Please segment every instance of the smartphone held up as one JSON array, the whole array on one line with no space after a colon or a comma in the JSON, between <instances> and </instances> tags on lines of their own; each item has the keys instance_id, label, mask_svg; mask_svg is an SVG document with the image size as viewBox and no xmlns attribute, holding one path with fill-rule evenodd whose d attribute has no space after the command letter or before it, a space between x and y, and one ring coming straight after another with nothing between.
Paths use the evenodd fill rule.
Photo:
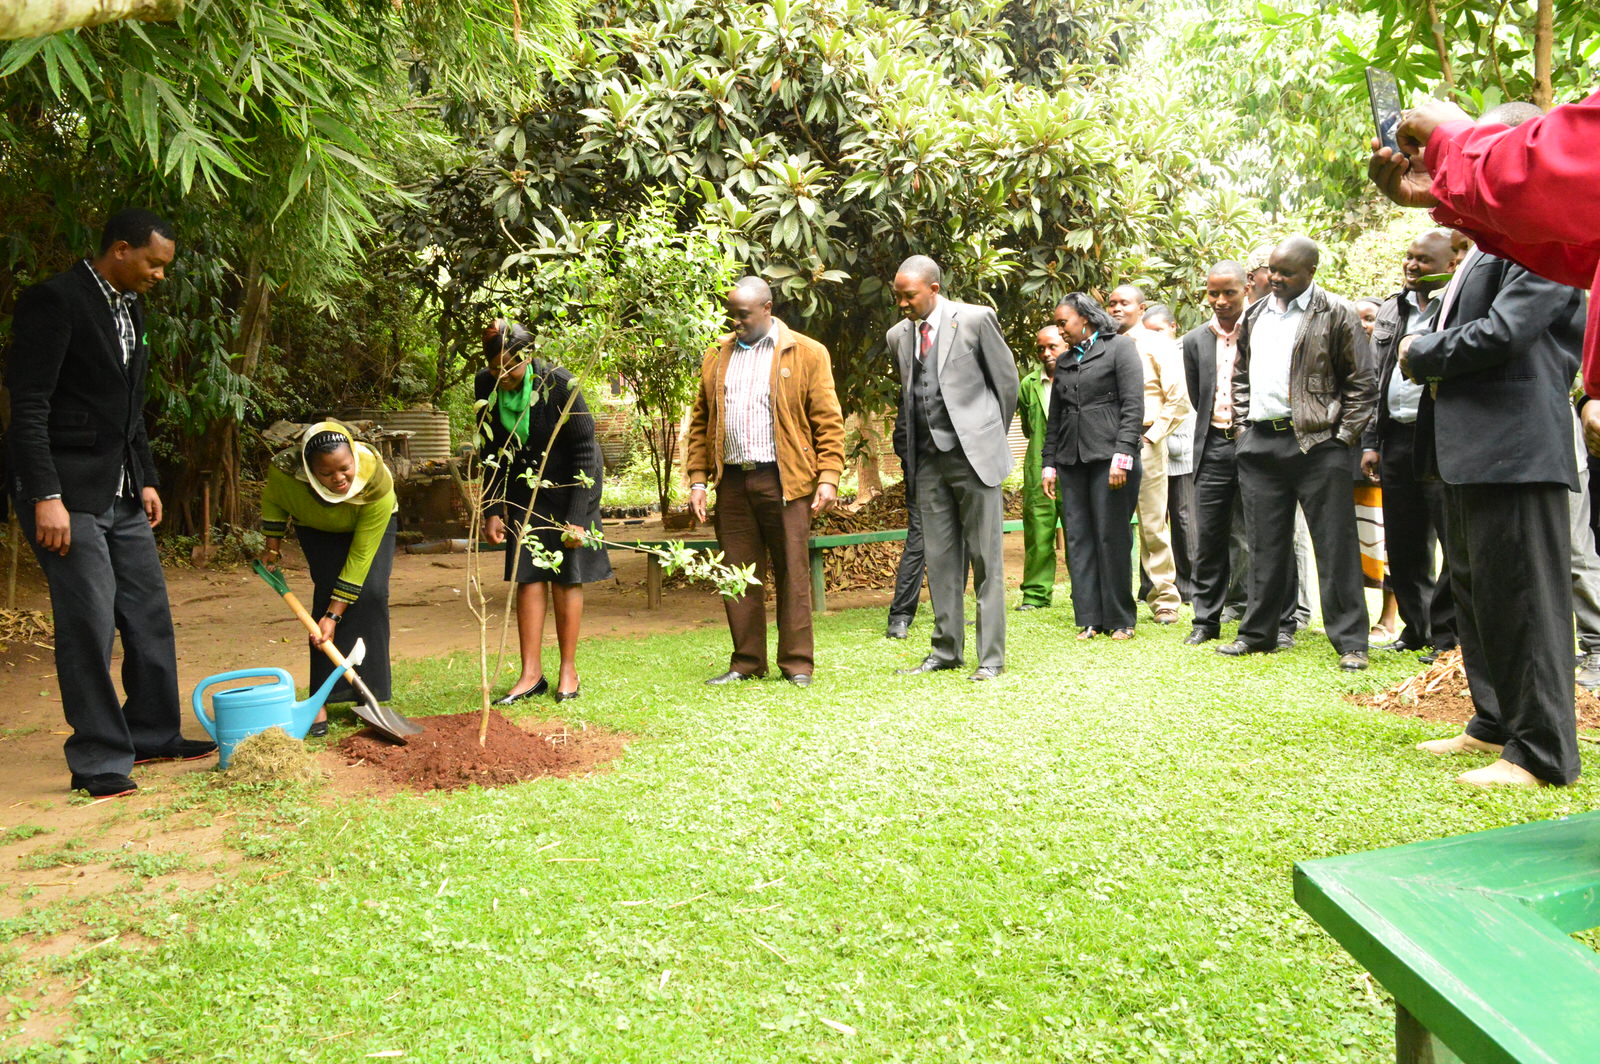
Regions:
<instances>
[{"instance_id":1,"label":"smartphone held up","mask_svg":"<svg viewBox=\"0 0 1600 1064\"><path fill-rule=\"evenodd\" d=\"M1402 107L1398 85L1393 73L1369 66L1365 71L1372 113L1377 137L1381 144L1399 154L1405 155L1398 142L1397 131L1400 123Z\"/></svg>"}]
</instances>

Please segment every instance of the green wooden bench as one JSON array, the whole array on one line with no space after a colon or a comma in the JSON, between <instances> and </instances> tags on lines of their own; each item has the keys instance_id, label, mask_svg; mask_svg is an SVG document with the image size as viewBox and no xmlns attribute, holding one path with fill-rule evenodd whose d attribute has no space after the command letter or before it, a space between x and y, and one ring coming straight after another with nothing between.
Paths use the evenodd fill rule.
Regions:
<instances>
[{"instance_id":1,"label":"green wooden bench","mask_svg":"<svg viewBox=\"0 0 1600 1064\"><path fill-rule=\"evenodd\" d=\"M1572 1064L1600 1061L1600 953L1571 938L1571 933L1600 926L1600 811L1570 817L1296 864L1294 899L1392 994L1396 1003L1396 1057L1398 1064Z\"/></svg>"},{"instance_id":2,"label":"green wooden bench","mask_svg":"<svg viewBox=\"0 0 1600 1064\"><path fill-rule=\"evenodd\" d=\"M825 592L824 551L829 548L869 543L905 540L907 533L906 529L891 529L868 532L823 535L809 537L808 546L814 613L826 610ZM653 554L647 554L647 609L660 608L662 588L662 573L660 559ZM714 550L719 548L716 540L682 540L683 545L695 550ZM664 548L669 540L638 540L623 542L624 546L651 548ZM1022 520L1004 521L1003 531L1009 533L1022 531Z\"/></svg>"}]
</instances>

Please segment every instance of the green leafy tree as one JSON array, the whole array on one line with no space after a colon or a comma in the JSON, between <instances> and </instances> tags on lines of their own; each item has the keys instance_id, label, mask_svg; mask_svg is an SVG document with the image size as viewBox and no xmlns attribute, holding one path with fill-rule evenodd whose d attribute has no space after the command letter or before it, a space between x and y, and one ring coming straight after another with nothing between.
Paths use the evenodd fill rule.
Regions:
<instances>
[{"instance_id":1,"label":"green leafy tree","mask_svg":"<svg viewBox=\"0 0 1600 1064\"><path fill-rule=\"evenodd\" d=\"M662 195L675 206L681 228L700 216L738 262L774 283L781 315L831 347L842 401L849 411L874 412L893 402L893 381L881 336L895 316L887 281L905 255L927 252L946 265L952 295L994 303L1020 344L1063 293L1135 279L1157 287L1192 290L1217 249L1236 254L1257 229L1252 204L1196 178L1204 166L1184 122L1140 73L1124 66L1140 4L964 0L785 0L765 5L661 0L596 6L595 32L585 35L563 69L542 76L540 108L507 115L475 163L418 190L427 205L397 227L414 246L432 248L439 301L464 306L491 288L510 238L558 241L572 219L623 218Z\"/></svg>"}]
</instances>

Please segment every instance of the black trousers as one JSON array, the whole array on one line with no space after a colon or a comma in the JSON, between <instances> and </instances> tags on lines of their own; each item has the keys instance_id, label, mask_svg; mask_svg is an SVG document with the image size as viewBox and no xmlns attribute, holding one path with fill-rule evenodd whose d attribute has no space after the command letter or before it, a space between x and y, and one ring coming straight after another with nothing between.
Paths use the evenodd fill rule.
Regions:
<instances>
[{"instance_id":1,"label":"black trousers","mask_svg":"<svg viewBox=\"0 0 1600 1064\"><path fill-rule=\"evenodd\" d=\"M1193 597L1194 626L1215 635L1219 632L1230 589L1236 577L1233 556L1237 540L1242 538L1243 525L1235 442L1221 430L1208 429L1209 436L1195 475L1195 498L1197 531L1193 570L1195 589ZM1292 563L1289 569L1292 589L1279 629L1291 633L1294 629L1293 617L1298 598L1298 578ZM1246 548L1238 551L1248 564L1248 552ZM1246 564L1244 574L1247 579L1250 566Z\"/></svg>"},{"instance_id":2,"label":"black trousers","mask_svg":"<svg viewBox=\"0 0 1600 1064\"><path fill-rule=\"evenodd\" d=\"M907 490L907 534L896 573L894 593L889 610L889 621L903 620L908 624L914 619L918 606L926 568L920 515L915 502L914 493Z\"/></svg>"},{"instance_id":3,"label":"black trousers","mask_svg":"<svg viewBox=\"0 0 1600 1064\"><path fill-rule=\"evenodd\" d=\"M358 639L365 641L366 658L356 671L378 702L388 702L392 696L390 646L389 583L396 546L397 516L391 517L380 546L374 556L357 601L347 608L335 632L334 645L348 656ZM321 617L332 601L332 591L348 555L354 533L322 531L296 523L295 531L313 581L312 616ZM320 686L335 668L320 648L310 649L310 685L313 690ZM347 678L341 677L329 692L328 703L354 702L357 696Z\"/></svg>"},{"instance_id":4,"label":"black trousers","mask_svg":"<svg viewBox=\"0 0 1600 1064\"><path fill-rule=\"evenodd\" d=\"M1351 450L1337 439L1327 440L1302 453L1294 430L1277 431L1264 424L1253 424L1237 439L1238 478L1243 498L1251 565L1247 611L1239 629L1239 639L1255 647L1272 647L1286 611L1293 607L1296 596L1293 580L1295 508L1297 501L1306 514L1320 580L1324 631L1339 654L1367 650L1368 616L1362 588L1359 543L1351 485Z\"/></svg>"},{"instance_id":5,"label":"black trousers","mask_svg":"<svg viewBox=\"0 0 1600 1064\"><path fill-rule=\"evenodd\" d=\"M1384 524L1384 541L1389 570L1389 586L1394 592L1403 626L1400 639L1410 646L1433 646L1441 650L1455 647L1454 609L1447 571L1436 581L1434 577L1435 543L1442 538L1444 523L1443 485L1435 480L1417 480L1413 461L1415 424L1387 423L1379 445Z\"/></svg>"},{"instance_id":6,"label":"black trousers","mask_svg":"<svg viewBox=\"0 0 1600 1064\"><path fill-rule=\"evenodd\" d=\"M1067 558L1075 625L1106 630L1135 627L1136 619L1132 570L1133 531L1130 523L1137 506L1141 468L1137 455L1122 487L1113 491L1108 484L1110 460L1076 463L1058 467L1058 491L1067 545Z\"/></svg>"},{"instance_id":7,"label":"black trousers","mask_svg":"<svg viewBox=\"0 0 1600 1064\"><path fill-rule=\"evenodd\" d=\"M37 547L33 505L17 502L17 517L48 582L54 619L55 661L65 717L72 733L63 746L70 772L81 775L131 772L136 753L165 749L181 738L174 632L167 589L151 527L139 500L119 496L105 513L69 512L71 544L65 557ZM120 632L123 649L121 676L125 698L119 698L110 670L114 638Z\"/></svg>"},{"instance_id":8,"label":"black trousers","mask_svg":"<svg viewBox=\"0 0 1600 1064\"><path fill-rule=\"evenodd\" d=\"M1192 601L1195 595L1194 560L1198 544L1198 530L1195 491L1195 473L1168 475L1168 516L1179 594L1184 601Z\"/></svg>"},{"instance_id":9,"label":"black trousers","mask_svg":"<svg viewBox=\"0 0 1600 1064\"><path fill-rule=\"evenodd\" d=\"M1568 488L1561 484L1445 485L1447 558L1457 612L1456 623L1475 712L1465 731L1481 741L1504 745L1502 758L1553 784L1569 784L1579 777L1572 658L1573 637Z\"/></svg>"}]
</instances>

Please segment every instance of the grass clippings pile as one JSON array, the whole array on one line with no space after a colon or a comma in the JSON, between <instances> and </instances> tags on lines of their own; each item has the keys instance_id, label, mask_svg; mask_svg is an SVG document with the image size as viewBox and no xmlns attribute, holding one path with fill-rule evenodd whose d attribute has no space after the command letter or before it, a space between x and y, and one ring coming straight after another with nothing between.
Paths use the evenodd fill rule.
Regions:
<instances>
[{"instance_id":1,"label":"grass clippings pile","mask_svg":"<svg viewBox=\"0 0 1600 1064\"><path fill-rule=\"evenodd\" d=\"M421 718L425 731L402 746L388 742L369 731L361 731L338 744L337 749L352 766L364 762L378 768L407 789L424 791L461 789L472 785L496 787L545 776L578 775L619 754L628 737L586 730L573 731L558 720L524 729L497 712L491 712L485 743L479 745L480 712Z\"/></svg>"},{"instance_id":2,"label":"grass clippings pile","mask_svg":"<svg viewBox=\"0 0 1600 1064\"><path fill-rule=\"evenodd\" d=\"M325 775L304 743L289 736L281 728L273 727L244 739L236 746L222 775L229 784L256 784L282 782L299 783L319 783Z\"/></svg>"},{"instance_id":3,"label":"grass clippings pile","mask_svg":"<svg viewBox=\"0 0 1600 1064\"><path fill-rule=\"evenodd\" d=\"M1453 649L1441 655L1426 671L1408 678L1395 686L1362 700L1366 705L1400 716L1444 723L1463 724L1473 716L1470 688L1459 649ZM1600 697L1581 687L1575 687L1575 696L1578 726L1582 730L1600 730Z\"/></svg>"}]
</instances>

